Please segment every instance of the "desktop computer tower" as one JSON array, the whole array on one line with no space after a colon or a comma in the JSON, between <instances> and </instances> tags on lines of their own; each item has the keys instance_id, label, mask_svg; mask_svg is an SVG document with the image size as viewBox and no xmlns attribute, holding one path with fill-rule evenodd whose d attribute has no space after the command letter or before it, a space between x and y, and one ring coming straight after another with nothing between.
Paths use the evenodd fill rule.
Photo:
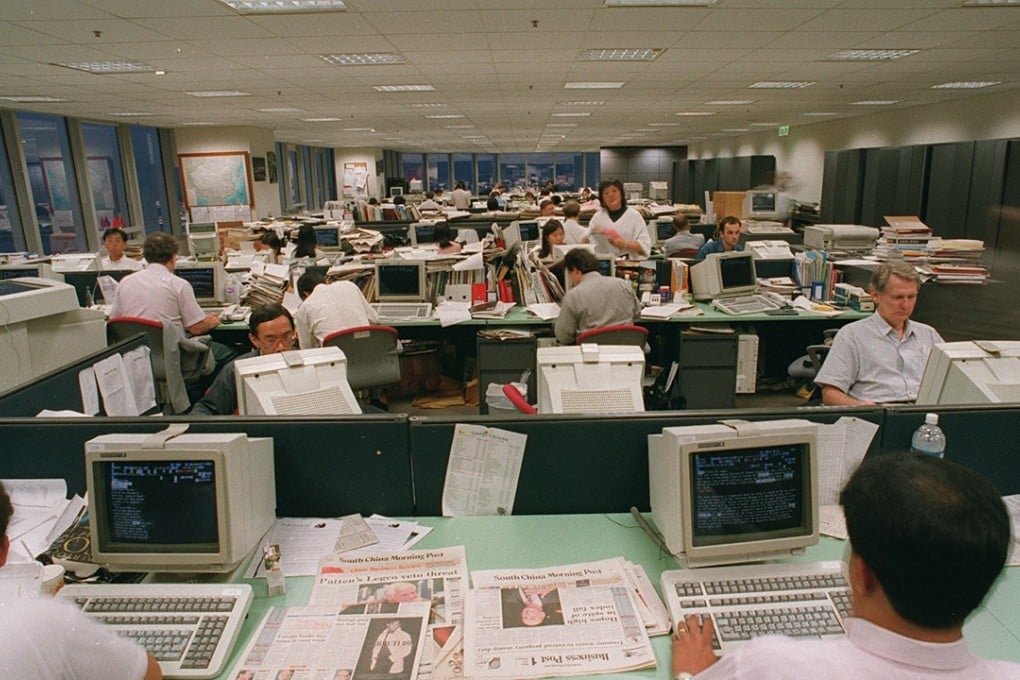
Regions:
<instances>
[{"instance_id":1,"label":"desktop computer tower","mask_svg":"<svg viewBox=\"0 0 1020 680\"><path fill-rule=\"evenodd\" d=\"M738 394L752 394L756 392L758 356L759 337L754 334L740 334L738 338L738 346L735 391Z\"/></svg>"}]
</instances>

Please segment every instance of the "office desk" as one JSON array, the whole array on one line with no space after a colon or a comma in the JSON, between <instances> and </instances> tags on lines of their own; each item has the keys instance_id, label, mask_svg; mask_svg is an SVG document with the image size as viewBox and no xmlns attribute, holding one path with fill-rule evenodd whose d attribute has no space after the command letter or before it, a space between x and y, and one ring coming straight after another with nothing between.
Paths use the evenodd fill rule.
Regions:
<instances>
[{"instance_id":1,"label":"office desk","mask_svg":"<svg viewBox=\"0 0 1020 680\"><path fill-rule=\"evenodd\" d=\"M591 514L586 515L477 517L465 518L431 518L419 519L435 528L415 549L462 545L466 547L469 570L518 567L539 567L597 560L621 555L643 566L657 590L661 571L678 568L673 558L663 557L628 514ZM1020 599L1020 567L1005 572L983 608L974 614L964 628L971 648L977 655L1020 662L1020 614L1015 605ZM255 599L229 666L231 670L270 606L301 605L307 603L313 580L310 576L287 578L287 596L267 597L264 579L249 580L255 591ZM598 677L639 678L670 678L671 645L668 636L652 637L658 668ZM842 557L845 542L824 538L819 543L796 561L834 560ZM219 677L233 679L232 671L228 671Z\"/></svg>"}]
</instances>

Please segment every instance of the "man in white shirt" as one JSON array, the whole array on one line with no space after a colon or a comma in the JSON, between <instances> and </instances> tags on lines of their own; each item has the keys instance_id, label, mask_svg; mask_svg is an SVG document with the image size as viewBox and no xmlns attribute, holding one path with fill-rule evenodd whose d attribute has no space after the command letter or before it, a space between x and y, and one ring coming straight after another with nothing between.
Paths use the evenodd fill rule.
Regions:
<instances>
[{"instance_id":1,"label":"man in white shirt","mask_svg":"<svg viewBox=\"0 0 1020 680\"><path fill-rule=\"evenodd\" d=\"M125 270L138 271L143 269L143 263L125 256L125 251L127 243L127 237L125 232L118 228L111 228L104 231L102 239L107 255L100 260L100 270Z\"/></svg>"},{"instance_id":2,"label":"man in white shirt","mask_svg":"<svg viewBox=\"0 0 1020 680\"><path fill-rule=\"evenodd\" d=\"M980 659L969 651L962 630L965 618L979 606L1004 566L1011 539L1010 518L996 488L970 470L951 462L923 454L869 455L855 472L841 494L851 550L848 569L853 615L845 621L846 637L821 640L796 640L779 635L758 638L716 660L712 650L713 625L709 618L700 624L696 615L678 623L673 645L674 678L771 680L779 678L853 678L974 680L1020 678L1020 664Z\"/></svg>"},{"instance_id":3,"label":"man in white shirt","mask_svg":"<svg viewBox=\"0 0 1020 680\"><path fill-rule=\"evenodd\" d=\"M59 598L41 597L37 599L8 599L0 602L0 677L13 679L46 678L73 678L77 680L159 680L163 675L157 661L140 646L122 637L86 616L72 603ZM0 482L0 568L6 563L10 544L6 532L13 509L9 496Z\"/></svg>"},{"instance_id":4,"label":"man in white shirt","mask_svg":"<svg viewBox=\"0 0 1020 680\"><path fill-rule=\"evenodd\" d=\"M298 337L299 345L302 349L320 347L324 338L330 334L343 329L378 324L378 316L367 302L359 287L348 281L342 281L326 284L323 275L316 271L308 271L299 278L297 286L302 302L294 316Z\"/></svg>"},{"instance_id":5,"label":"man in white shirt","mask_svg":"<svg viewBox=\"0 0 1020 680\"><path fill-rule=\"evenodd\" d=\"M418 204L418 210L425 212L438 212L442 209L438 202L434 198L435 194L432 192L426 192L425 199Z\"/></svg>"},{"instance_id":6,"label":"man in white shirt","mask_svg":"<svg viewBox=\"0 0 1020 680\"><path fill-rule=\"evenodd\" d=\"M564 217L563 224L565 235L564 243L569 244L579 244L588 242L588 229L580 225L578 220L580 213L580 204L575 200L571 199L564 202L562 208Z\"/></svg>"},{"instance_id":7,"label":"man in white shirt","mask_svg":"<svg viewBox=\"0 0 1020 680\"><path fill-rule=\"evenodd\" d=\"M454 209L465 211L470 208L472 195L466 188L464 182L457 182L456 187L451 193L451 197L453 201Z\"/></svg>"}]
</instances>

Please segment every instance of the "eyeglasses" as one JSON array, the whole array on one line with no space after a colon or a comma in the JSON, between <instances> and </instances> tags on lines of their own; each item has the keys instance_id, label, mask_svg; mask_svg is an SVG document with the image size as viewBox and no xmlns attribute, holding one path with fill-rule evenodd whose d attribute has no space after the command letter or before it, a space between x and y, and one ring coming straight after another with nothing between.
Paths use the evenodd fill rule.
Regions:
<instances>
[{"instance_id":1,"label":"eyeglasses","mask_svg":"<svg viewBox=\"0 0 1020 680\"><path fill-rule=\"evenodd\" d=\"M258 342L263 345L276 346L281 344L292 345L296 334L293 330L286 333L281 335L276 335L258 336Z\"/></svg>"}]
</instances>

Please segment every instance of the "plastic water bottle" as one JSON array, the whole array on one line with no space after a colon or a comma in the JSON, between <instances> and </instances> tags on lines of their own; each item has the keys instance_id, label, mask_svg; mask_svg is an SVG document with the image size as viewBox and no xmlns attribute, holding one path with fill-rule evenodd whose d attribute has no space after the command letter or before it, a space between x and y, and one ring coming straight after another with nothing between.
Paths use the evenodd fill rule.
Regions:
<instances>
[{"instance_id":1,"label":"plastic water bottle","mask_svg":"<svg viewBox=\"0 0 1020 680\"><path fill-rule=\"evenodd\" d=\"M925 417L925 422L914 433L911 440L911 452L920 453L943 458L946 446L946 438L938 423L938 414L928 413Z\"/></svg>"}]
</instances>

